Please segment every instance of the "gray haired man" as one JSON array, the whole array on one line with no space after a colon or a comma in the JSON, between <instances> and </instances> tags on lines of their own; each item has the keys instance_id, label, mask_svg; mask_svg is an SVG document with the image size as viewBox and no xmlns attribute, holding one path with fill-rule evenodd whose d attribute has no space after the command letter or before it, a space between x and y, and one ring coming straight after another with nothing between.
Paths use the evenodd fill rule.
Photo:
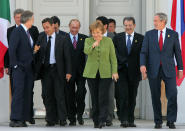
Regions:
<instances>
[{"instance_id":1,"label":"gray haired man","mask_svg":"<svg viewBox=\"0 0 185 131\"><path fill-rule=\"evenodd\" d=\"M167 21L167 15L163 13L156 13L154 17L154 25L155 29L146 32L142 46L141 52L140 55L140 69L142 74L142 78L144 79L148 76L149 83L151 92L154 115L155 128L157 129L162 128L162 122L163 124L161 109L161 103L160 99L161 95L161 80L163 80L165 84L166 95L168 100L167 111L167 121L166 125L171 129L177 128L176 127L174 123L175 121L176 123L177 113L177 96L176 79L176 75L174 57L175 56L177 63L177 68L178 72L177 74L178 78L182 78L183 76L183 66L180 46L178 37L178 33L166 27Z\"/></svg>"}]
</instances>

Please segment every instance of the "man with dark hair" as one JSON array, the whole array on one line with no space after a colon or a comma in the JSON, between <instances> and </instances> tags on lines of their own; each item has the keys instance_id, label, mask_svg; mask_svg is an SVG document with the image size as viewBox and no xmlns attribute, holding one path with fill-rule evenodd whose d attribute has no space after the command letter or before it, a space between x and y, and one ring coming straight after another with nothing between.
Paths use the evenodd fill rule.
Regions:
<instances>
[{"instance_id":1,"label":"man with dark hair","mask_svg":"<svg viewBox=\"0 0 185 131\"><path fill-rule=\"evenodd\" d=\"M125 28L125 32L118 33L115 37L114 36L113 42L115 46L118 64L118 71L119 77L118 81L115 85L116 102L119 104L118 116L121 123L121 127L125 128L128 127L136 127L134 120L135 120L134 113L136 102L137 90L139 83L141 79L140 66L139 62L140 58L140 52L142 44L143 39L143 35L139 34L134 31L135 27L136 27L134 18L132 17L125 17L123 21L123 24Z\"/></svg>"},{"instance_id":2,"label":"man with dark hair","mask_svg":"<svg viewBox=\"0 0 185 131\"><path fill-rule=\"evenodd\" d=\"M106 123L106 126L110 126L113 125L112 120L114 116L114 84L112 81L111 87L109 91L109 108L108 115ZM104 16L100 16L96 18L97 21L101 21L104 26L104 32L105 30L104 35L106 37L111 37L109 38L113 39L114 35L112 32L108 32L107 30L108 26L108 19Z\"/></svg>"},{"instance_id":3,"label":"man with dark hair","mask_svg":"<svg viewBox=\"0 0 185 131\"><path fill-rule=\"evenodd\" d=\"M51 19L53 20L54 24L54 26L56 34L60 34L65 36L67 33L61 30L60 29L60 19L56 16L52 16Z\"/></svg>"},{"instance_id":4,"label":"man with dark hair","mask_svg":"<svg viewBox=\"0 0 185 131\"><path fill-rule=\"evenodd\" d=\"M110 32L114 33L115 36L116 34L115 30L116 28L116 21L114 19L110 18L109 20L108 18L108 32Z\"/></svg>"},{"instance_id":5,"label":"man with dark hair","mask_svg":"<svg viewBox=\"0 0 185 131\"><path fill-rule=\"evenodd\" d=\"M47 122L46 126L54 126L56 122L56 120L60 120L60 126L64 126L67 124L66 120L67 116L65 100L65 96L64 89L65 79L69 82L72 73L72 69L70 49L69 50L68 44L69 44L65 37L61 35L57 35L55 32L53 20L50 18L46 18L42 21L42 25L44 30L39 36L37 44L34 51L35 53L35 57L40 59L38 65L42 80L42 89L43 93L42 91L42 96L44 100L44 104L46 109L46 122Z\"/></svg>"},{"instance_id":6,"label":"man with dark hair","mask_svg":"<svg viewBox=\"0 0 185 131\"><path fill-rule=\"evenodd\" d=\"M101 21L104 26L104 31L105 29L104 36L109 37L112 39L113 39L114 35L112 32L108 32L107 28L108 30L108 22L109 22L107 18L108 17L102 16L100 16L96 18L96 20Z\"/></svg>"},{"instance_id":7,"label":"man with dark hair","mask_svg":"<svg viewBox=\"0 0 185 131\"><path fill-rule=\"evenodd\" d=\"M29 30L32 26L34 20L33 15L33 13L29 11L24 11L21 15L21 20L20 18L21 25L13 30L13 31L10 37L9 44L10 68L11 66L12 72L12 76L14 84L13 85L13 90L11 108L11 112L10 119L11 121L9 125L11 127L25 127L28 125L24 122L27 121L31 121L33 116L33 87L34 83L33 62L33 52L34 42L29 32Z\"/></svg>"}]
</instances>

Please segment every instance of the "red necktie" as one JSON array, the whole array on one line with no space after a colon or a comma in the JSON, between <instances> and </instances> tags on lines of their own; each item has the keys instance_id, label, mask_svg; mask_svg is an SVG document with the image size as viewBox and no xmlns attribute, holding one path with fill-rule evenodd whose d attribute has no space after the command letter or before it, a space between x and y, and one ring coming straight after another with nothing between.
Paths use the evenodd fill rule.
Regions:
<instances>
[{"instance_id":1,"label":"red necktie","mask_svg":"<svg viewBox=\"0 0 185 131\"><path fill-rule=\"evenodd\" d=\"M160 31L160 35L159 42L160 51L162 51L163 45L163 34L162 36L163 31Z\"/></svg>"}]
</instances>

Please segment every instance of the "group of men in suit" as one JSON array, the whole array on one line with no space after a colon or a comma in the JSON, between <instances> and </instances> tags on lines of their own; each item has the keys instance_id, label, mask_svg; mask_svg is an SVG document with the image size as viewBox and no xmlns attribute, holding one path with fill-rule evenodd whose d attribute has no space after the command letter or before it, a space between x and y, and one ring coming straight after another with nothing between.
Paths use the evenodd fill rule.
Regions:
<instances>
[{"instance_id":1,"label":"group of men in suit","mask_svg":"<svg viewBox=\"0 0 185 131\"><path fill-rule=\"evenodd\" d=\"M16 25L8 29L9 49L5 57L5 61L6 73L10 75L11 81L11 86L12 96L10 124L11 127L27 127L26 121L31 124L35 124L35 121L33 117L33 94L34 80L41 79L42 87L42 94L43 102L45 106L46 110L46 126L53 126L57 123L64 127L67 123L66 119L68 118L70 122L69 125L73 126L76 125L76 119L81 126L85 123L82 116L85 108L85 97L86 93L85 82L85 78L82 77L83 69L85 65L85 56L83 52L84 42L87 36L79 33L80 25L80 21L76 19L72 19L69 24L70 32L68 33L59 30L60 25L60 21L58 17L54 16L51 18L45 18L42 22L42 24L44 31L39 34L38 29L32 25L34 20L33 13L29 11L25 11L21 9L16 9L14 13L14 17Z\"/></svg>"},{"instance_id":2,"label":"group of men in suit","mask_svg":"<svg viewBox=\"0 0 185 131\"><path fill-rule=\"evenodd\" d=\"M42 96L46 111L46 126L53 126L58 123L62 126L67 125L67 119L70 121L69 126L75 126L77 120L80 125L84 125L83 115L85 107L85 101L86 89L85 85L86 79L82 76L86 61L86 57L83 51L85 39L89 36L79 33L80 27L80 21L77 19L72 19L69 23L69 33L60 30L60 21L58 17L54 16L50 18L46 18L42 20L42 25L44 32L39 33L37 27L33 26L34 17L32 12L19 9L14 11L14 17L16 25L9 28L7 34L9 45L9 49L5 57L5 68L7 74L10 74L12 97L10 124L11 127L25 127L27 126L26 122L33 124L35 123L33 116L33 94L34 80L41 79L42 87ZM111 126L114 115L114 96L116 100L117 115L123 128L130 127L136 127L134 120L134 112L136 104L137 89L139 85L139 81L148 77L151 90L154 115L155 128L162 128L162 120L160 98L160 84L161 80L164 80L166 87L168 103L168 108L167 125L170 128L175 128L174 122L176 121L177 109L177 94L175 72L174 55L176 58L179 72L178 73L179 78L181 78L183 68L182 63L181 52L177 33L167 28L166 29L167 17L165 13L157 13L154 18L154 23L155 29L146 33L145 37L142 35L135 32L136 23L134 17L124 17L123 24L126 31L119 33L115 33L116 22L112 19L108 19L102 15L95 20L101 21L105 28L104 36L112 38L117 56L119 80L116 82L112 82L109 94L109 111L106 123L106 126Z\"/></svg>"}]
</instances>

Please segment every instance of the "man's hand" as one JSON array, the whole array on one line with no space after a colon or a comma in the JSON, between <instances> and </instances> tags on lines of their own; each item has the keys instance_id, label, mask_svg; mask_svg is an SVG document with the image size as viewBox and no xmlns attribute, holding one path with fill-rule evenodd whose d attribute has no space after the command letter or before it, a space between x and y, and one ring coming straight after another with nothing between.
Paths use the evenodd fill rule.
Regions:
<instances>
[{"instance_id":1,"label":"man's hand","mask_svg":"<svg viewBox=\"0 0 185 131\"><path fill-rule=\"evenodd\" d=\"M142 76L142 80L146 80L147 78L147 73L143 73L141 74Z\"/></svg>"},{"instance_id":2,"label":"man's hand","mask_svg":"<svg viewBox=\"0 0 185 131\"><path fill-rule=\"evenodd\" d=\"M183 71L178 71L177 74L178 79L181 79L183 76Z\"/></svg>"},{"instance_id":3,"label":"man's hand","mask_svg":"<svg viewBox=\"0 0 185 131\"><path fill-rule=\"evenodd\" d=\"M37 53L40 48L40 46L39 45L35 45L34 48L34 53Z\"/></svg>"},{"instance_id":4,"label":"man's hand","mask_svg":"<svg viewBox=\"0 0 185 131\"><path fill-rule=\"evenodd\" d=\"M7 68L5 68L5 72L8 76L9 73L9 69Z\"/></svg>"},{"instance_id":5,"label":"man's hand","mask_svg":"<svg viewBox=\"0 0 185 131\"><path fill-rule=\"evenodd\" d=\"M112 78L116 83L119 78L118 73L114 73L113 75L112 73Z\"/></svg>"},{"instance_id":6,"label":"man's hand","mask_svg":"<svg viewBox=\"0 0 185 131\"><path fill-rule=\"evenodd\" d=\"M140 69L142 77L142 80L146 80L147 78L147 73L146 75L147 69L146 71L146 66L141 66Z\"/></svg>"},{"instance_id":7,"label":"man's hand","mask_svg":"<svg viewBox=\"0 0 185 131\"><path fill-rule=\"evenodd\" d=\"M147 72L146 67L147 66L140 66L140 69L141 73L146 73Z\"/></svg>"},{"instance_id":8,"label":"man's hand","mask_svg":"<svg viewBox=\"0 0 185 131\"><path fill-rule=\"evenodd\" d=\"M71 78L73 76L70 74L66 74L66 79L68 83Z\"/></svg>"}]
</instances>

